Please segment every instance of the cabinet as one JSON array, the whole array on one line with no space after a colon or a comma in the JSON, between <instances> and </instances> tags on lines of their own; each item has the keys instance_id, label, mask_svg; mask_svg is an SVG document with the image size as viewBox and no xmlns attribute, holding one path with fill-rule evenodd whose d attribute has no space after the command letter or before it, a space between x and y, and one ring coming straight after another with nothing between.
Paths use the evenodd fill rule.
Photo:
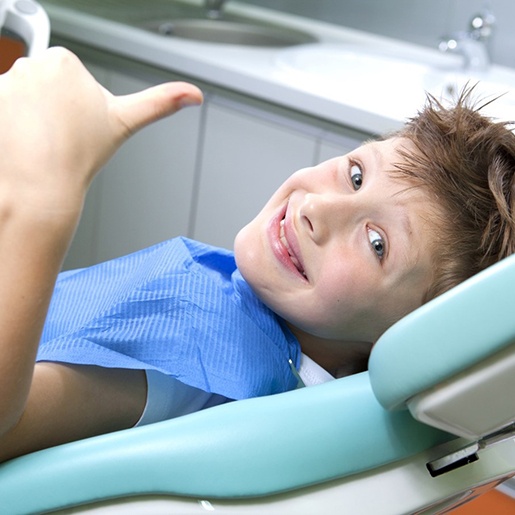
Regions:
<instances>
[{"instance_id":1,"label":"cabinet","mask_svg":"<svg viewBox=\"0 0 515 515\"><path fill-rule=\"evenodd\" d=\"M186 108L173 116L149 126L134 136L120 149L93 183L76 236L65 264L65 268L83 267L128 253L178 235L183 235L231 249L236 232L255 216L278 186L294 171L346 152L361 143L367 136L352 130L210 85L194 81L204 90L205 100L203 107ZM147 65L67 41L60 40L55 43L67 46L79 56L97 79L115 94L127 94L167 80L188 79Z\"/></svg>"}]
</instances>

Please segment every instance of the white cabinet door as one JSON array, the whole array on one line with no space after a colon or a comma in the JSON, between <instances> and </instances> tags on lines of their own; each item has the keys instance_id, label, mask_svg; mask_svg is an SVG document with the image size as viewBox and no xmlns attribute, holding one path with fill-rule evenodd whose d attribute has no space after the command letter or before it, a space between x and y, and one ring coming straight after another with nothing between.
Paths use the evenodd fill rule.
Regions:
<instances>
[{"instance_id":1,"label":"white cabinet door","mask_svg":"<svg viewBox=\"0 0 515 515\"><path fill-rule=\"evenodd\" d=\"M260 111L232 101L219 100L215 98L208 102L205 121L200 174L193 224L193 237L197 240L232 249L234 238L238 231L255 216L279 185L292 173L300 168L312 165L315 159L315 136L299 129L298 124L265 111Z\"/></svg>"},{"instance_id":2,"label":"white cabinet door","mask_svg":"<svg viewBox=\"0 0 515 515\"><path fill-rule=\"evenodd\" d=\"M77 235L77 246L83 249L89 245L91 249L86 259L79 260L75 248L66 263L67 267L84 266L126 254L175 236L187 234L191 207L201 113L201 108L193 107L181 111L172 117L157 122L139 132L126 142L106 166L102 173L95 181L94 188L89 196L85 222ZM107 85L114 94L127 94L151 86L151 82L117 72L108 72Z\"/></svg>"},{"instance_id":3,"label":"white cabinet door","mask_svg":"<svg viewBox=\"0 0 515 515\"><path fill-rule=\"evenodd\" d=\"M178 235L187 235L189 216L193 192L193 184L200 123L200 107L181 110L176 115L153 124L132 137L113 158L107 166L102 178L102 191L99 206L98 247L98 259L103 260L128 253ZM114 72L109 83L115 94L124 94L140 90L152 84Z\"/></svg>"}]
</instances>

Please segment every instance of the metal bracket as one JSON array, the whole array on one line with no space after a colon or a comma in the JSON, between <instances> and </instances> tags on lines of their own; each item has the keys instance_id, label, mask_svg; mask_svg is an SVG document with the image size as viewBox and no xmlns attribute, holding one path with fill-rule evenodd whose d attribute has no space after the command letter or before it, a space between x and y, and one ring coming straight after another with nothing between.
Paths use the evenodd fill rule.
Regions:
<instances>
[{"instance_id":1,"label":"metal bracket","mask_svg":"<svg viewBox=\"0 0 515 515\"><path fill-rule=\"evenodd\" d=\"M515 437L515 422L513 422L502 429L484 437L476 442L473 442L453 452L442 457L427 463L426 465L429 472L432 477L436 477L461 467L479 460L478 452L488 447Z\"/></svg>"}]
</instances>

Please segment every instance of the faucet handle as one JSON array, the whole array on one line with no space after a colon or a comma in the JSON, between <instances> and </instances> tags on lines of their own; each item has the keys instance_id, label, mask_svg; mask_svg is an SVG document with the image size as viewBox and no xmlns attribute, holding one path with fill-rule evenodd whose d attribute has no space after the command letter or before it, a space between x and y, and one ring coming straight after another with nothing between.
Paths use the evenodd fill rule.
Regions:
<instances>
[{"instance_id":1,"label":"faucet handle","mask_svg":"<svg viewBox=\"0 0 515 515\"><path fill-rule=\"evenodd\" d=\"M469 30L454 33L440 40L438 47L440 51L445 52L458 53L463 56L463 70L468 73L483 73L487 70L490 64L490 58L488 48L488 43L493 33L493 30L496 22L495 17L490 10L485 9L480 12L471 18Z\"/></svg>"},{"instance_id":2,"label":"faucet handle","mask_svg":"<svg viewBox=\"0 0 515 515\"><path fill-rule=\"evenodd\" d=\"M479 13L473 16L470 21L470 31L471 37L478 40L485 41L489 39L492 36L494 27L496 23L496 19L494 15L490 10L484 10Z\"/></svg>"},{"instance_id":3,"label":"faucet handle","mask_svg":"<svg viewBox=\"0 0 515 515\"><path fill-rule=\"evenodd\" d=\"M205 5L207 12L207 17L214 19L218 19L222 17L224 11L222 11L225 0L204 0Z\"/></svg>"}]
</instances>

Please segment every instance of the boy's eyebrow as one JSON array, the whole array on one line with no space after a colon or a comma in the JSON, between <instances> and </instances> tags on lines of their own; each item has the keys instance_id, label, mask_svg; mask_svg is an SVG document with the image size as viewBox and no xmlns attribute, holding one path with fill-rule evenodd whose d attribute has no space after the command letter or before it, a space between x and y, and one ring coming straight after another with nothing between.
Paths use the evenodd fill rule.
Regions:
<instances>
[{"instance_id":1,"label":"boy's eyebrow","mask_svg":"<svg viewBox=\"0 0 515 515\"><path fill-rule=\"evenodd\" d=\"M379 164L383 164L384 159L383 154L380 150L379 145L377 141L372 141L368 143L368 144L373 151L376 156L376 159L381 163Z\"/></svg>"},{"instance_id":2,"label":"boy's eyebrow","mask_svg":"<svg viewBox=\"0 0 515 515\"><path fill-rule=\"evenodd\" d=\"M363 146L366 148L370 149L373 154L373 159L376 170L381 170L384 164L384 157L382 153L379 149L377 145L377 142L373 141L368 141L370 142L366 142Z\"/></svg>"},{"instance_id":3,"label":"boy's eyebrow","mask_svg":"<svg viewBox=\"0 0 515 515\"><path fill-rule=\"evenodd\" d=\"M398 272L402 269L409 268L412 262L413 257L409 251L413 229L412 223L408 213L401 207L402 203L396 203L400 208L395 217L385 227L388 241L389 249L385 263L385 271L392 272ZM393 249L394 258L391 254Z\"/></svg>"},{"instance_id":4,"label":"boy's eyebrow","mask_svg":"<svg viewBox=\"0 0 515 515\"><path fill-rule=\"evenodd\" d=\"M413 229L410 217L408 213L407 213L405 209L400 216L399 219L402 229L403 234L406 236L407 243L409 243L410 239L410 237L413 233Z\"/></svg>"},{"instance_id":5,"label":"boy's eyebrow","mask_svg":"<svg viewBox=\"0 0 515 515\"><path fill-rule=\"evenodd\" d=\"M411 219L407 213L405 212L402 217L402 226L403 224L405 234L409 237L413 234L413 229L411 221Z\"/></svg>"},{"instance_id":6,"label":"boy's eyebrow","mask_svg":"<svg viewBox=\"0 0 515 515\"><path fill-rule=\"evenodd\" d=\"M403 249L402 256L402 263L405 268L410 268L418 262L419 256L416 245L413 245L412 236L414 234L412 218L406 205L404 206L398 214L397 222L399 227L396 232L403 241L403 245L400 247ZM403 204L402 202L398 202L400 208ZM417 252L413 252L414 249Z\"/></svg>"}]
</instances>

